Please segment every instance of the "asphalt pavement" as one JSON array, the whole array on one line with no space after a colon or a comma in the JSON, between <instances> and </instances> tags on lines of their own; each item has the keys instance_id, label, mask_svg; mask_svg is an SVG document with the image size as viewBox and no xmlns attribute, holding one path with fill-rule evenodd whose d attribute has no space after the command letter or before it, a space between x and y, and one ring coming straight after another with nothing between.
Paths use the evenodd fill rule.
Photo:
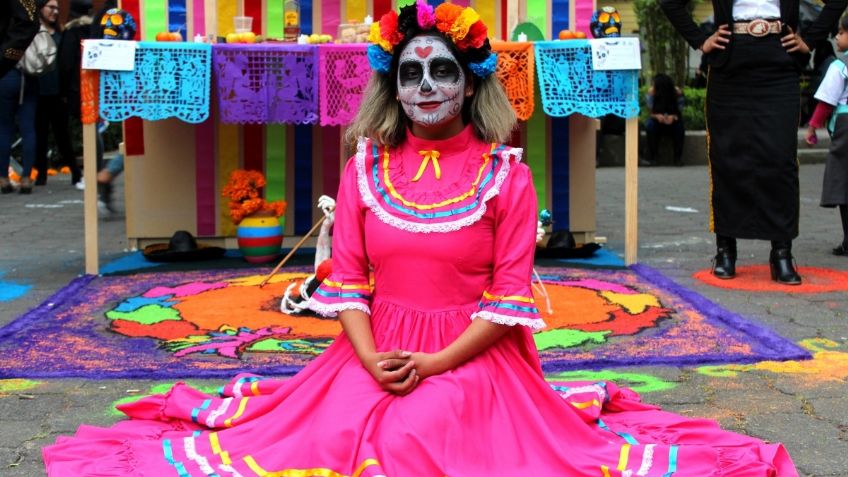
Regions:
<instances>
[{"instance_id":1,"label":"asphalt pavement","mask_svg":"<svg viewBox=\"0 0 848 477\"><path fill-rule=\"evenodd\" d=\"M694 272L708 267L714 250L714 237L707 231L709 182L706 165L644 168L639 172L639 259L683 285L793 341L818 344L815 362L707 371L701 368L645 367L610 370L623 383L643 388L643 400L691 417L706 417L718 420L723 427L771 441L783 441L804 477L848 476L848 293L751 293L715 288L691 278ZM71 186L69 176L57 176L30 195L0 195L0 327L36 306L84 271L83 207L82 193ZM33 383L0 380L0 477L34 477L44 475L40 449L60 435L73 433L80 424L108 425L121 417L109 411L114 401L151 390L165 381L52 379ZM793 245L798 265L848 270L848 257L835 257L829 252L842 238L837 212L817 206L823 171L823 164L801 165L801 235ZM610 251L622 253L624 230L624 168L600 168L597 175L597 228ZM119 178L116 192L118 213L100 222L101 264L121 256L127 251L121 200L122 184ZM767 263L769 246L767 242L739 241L740 264ZM218 386L221 380L192 380L199 385Z\"/></svg>"}]
</instances>

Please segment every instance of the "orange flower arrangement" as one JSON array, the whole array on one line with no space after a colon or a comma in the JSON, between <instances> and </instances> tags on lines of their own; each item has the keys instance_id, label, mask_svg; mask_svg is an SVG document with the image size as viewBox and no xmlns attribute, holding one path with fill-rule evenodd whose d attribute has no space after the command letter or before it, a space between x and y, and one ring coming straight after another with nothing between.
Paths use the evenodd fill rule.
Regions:
<instances>
[{"instance_id":1,"label":"orange flower arrangement","mask_svg":"<svg viewBox=\"0 0 848 477\"><path fill-rule=\"evenodd\" d=\"M222 196L229 199L228 207L230 216L234 223L238 224L246 217L258 211L264 211L279 217L285 213L287 205L286 201L267 201L261 197L260 190L267 184L264 176L260 171L246 170L236 170L231 173L228 181L222 191Z\"/></svg>"}]
</instances>

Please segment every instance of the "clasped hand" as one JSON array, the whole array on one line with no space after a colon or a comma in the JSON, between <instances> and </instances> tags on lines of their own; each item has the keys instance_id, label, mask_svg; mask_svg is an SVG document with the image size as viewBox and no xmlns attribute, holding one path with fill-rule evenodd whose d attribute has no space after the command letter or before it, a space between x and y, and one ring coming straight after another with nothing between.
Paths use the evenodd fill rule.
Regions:
<instances>
[{"instance_id":1,"label":"clasped hand","mask_svg":"<svg viewBox=\"0 0 848 477\"><path fill-rule=\"evenodd\" d=\"M434 354L417 352L416 353L400 350L395 350L387 352L375 352L364 360L363 364L383 390L401 396L408 394L414 390L421 380L433 375L441 373L438 357Z\"/></svg>"},{"instance_id":2,"label":"clasped hand","mask_svg":"<svg viewBox=\"0 0 848 477\"><path fill-rule=\"evenodd\" d=\"M709 53L715 50L724 50L729 43L732 33L728 24L723 24L709 37L704 42L700 48L703 53ZM790 53L796 52L809 53L810 50L808 46L803 40L800 35L796 34L792 28L787 26L786 28L789 33L781 37L781 45Z\"/></svg>"},{"instance_id":3,"label":"clasped hand","mask_svg":"<svg viewBox=\"0 0 848 477\"><path fill-rule=\"evenodd\" d=\"M678 119L677 115L671 114L661 113L657 113L652 115L659 123L666 125L670 125L674 123Z\"/></svg>"}]
</instances>

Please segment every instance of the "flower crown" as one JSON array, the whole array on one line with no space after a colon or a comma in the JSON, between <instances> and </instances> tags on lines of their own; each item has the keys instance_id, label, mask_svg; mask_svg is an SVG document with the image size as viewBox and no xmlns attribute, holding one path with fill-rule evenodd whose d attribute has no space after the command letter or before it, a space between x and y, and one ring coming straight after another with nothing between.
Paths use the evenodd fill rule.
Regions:
<instances>
[{"instance_id":1,"label":"flower crown","mask_svg":"<svg viewBox=\"0 0 848 477\"><path fill-rule=\"evenodd\" d=\"M442 3L434 9L423 0L417 0L415 4L403 7L399 14L393 10L383 15L378 22L372 24L368 39L371 44L367 52L371 68L383 74L389 73L396 46L406 39L430 31L436 31L440 33L455 46L457 50L467 58L472 73L481 78L486 78L495 71L497 63L497 55L492 52L487 37L487 27L480 19L479 14L471 7L463 7L448 3Z\"/></svg>"}]
</instances>

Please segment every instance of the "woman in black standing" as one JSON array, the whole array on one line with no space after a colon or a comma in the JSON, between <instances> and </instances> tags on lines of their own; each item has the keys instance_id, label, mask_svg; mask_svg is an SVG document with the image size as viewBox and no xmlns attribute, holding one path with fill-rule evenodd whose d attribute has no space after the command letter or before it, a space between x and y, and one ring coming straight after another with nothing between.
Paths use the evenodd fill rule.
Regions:
<instances>
[{"instance_id":1,"label":"woman in black standing","mask_svg":"<svg viewBox=\"0 0 848 477\"><path fill-rule=\"evenodd\" d=\"M71 184L78 189L83 189L82 174L74 153L70 135L70 118L68 108L68 99L60 94L60 73L58 68L38 77L39 87L39 94L35 120L37 144L35 164L38 174L34 185L45 185L47 180L48 160L48 133L52 130L55 142L64 163L69 166L71 174ZM63 34L61 26L58 22L59 4L57 0L39 0L35 3L39 7L39 15L42 23L52 36L57 46L61 49Z\"/></svg>"},{"instance_id":2,"label":"woman in black standing","mask_svg":"<svg viewBox=\"0 0 848 477\"><path fill-rule=\"evenodd\" d=\"M800 68L809 61L810 46L827 38L848 4L848 0L829 0L815 21L804 31L798 32L799 0L712 0L717 31L709 36L700 30L685 7L689 0L659 0L670 21L692 47L702 51L708 64L706 113L711 181L711 205L710 228L716 235L717 250L713 271L716 277L726 279L734 278L737 254L736 239L770 240L772 245L769 261L772 279L783 284L798 285L802 280L795 268L791 252L791 241L798 235L799 191L797 147L800 107Z\"/></svg>"}]
</instances>

